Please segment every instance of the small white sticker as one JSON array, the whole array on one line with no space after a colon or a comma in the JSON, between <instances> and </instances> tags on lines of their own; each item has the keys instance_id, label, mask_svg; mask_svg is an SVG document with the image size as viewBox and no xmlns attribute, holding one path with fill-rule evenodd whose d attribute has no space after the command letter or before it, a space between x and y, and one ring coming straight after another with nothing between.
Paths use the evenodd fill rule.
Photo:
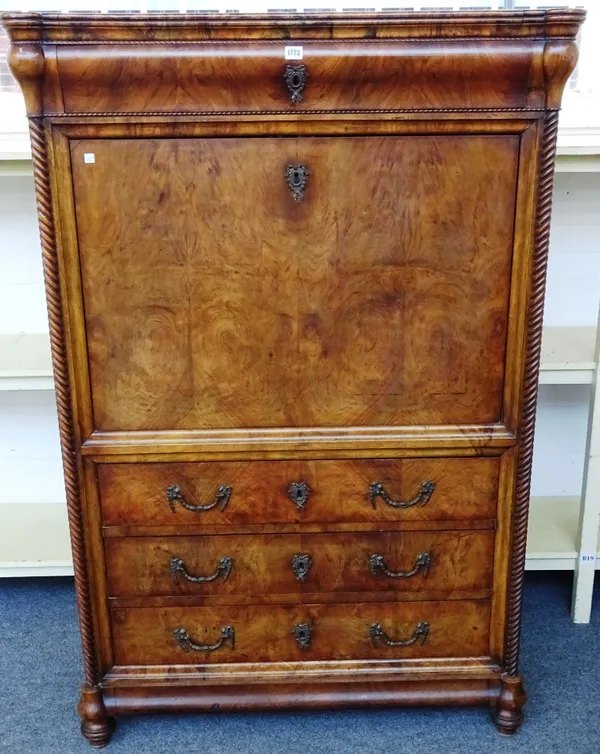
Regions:
<instances>
[{"instance_id":1,"label":"small white sticker","mask_svg":"<svg viewBox=\"0 0 600 754\"><path fill-rule=\"evenodd\" d=\"M84 163L87 164L94 164L95 162L95 154L93 153L84 153Z\"/></svg>"},{"instance_id":2,"label":"small white sticker","mask_svg":"<svg viewBox=\"0 0 600 754\"><path fill-rule=\"evenodd\" d=\"M285 60L303 60L303 46L285 46Z\"/></svg>"},{"instance_id":3,"label":"small white sticker","mask_svg":"<svg viewBox=\"0 0 600 754\"><path fill-rule=\"evenodd\" d=\"M583 563L594 563L596 559L596 556L593 552L592 554L581 554L580 557L580 561Z\"/></svg>"}]
</instances>

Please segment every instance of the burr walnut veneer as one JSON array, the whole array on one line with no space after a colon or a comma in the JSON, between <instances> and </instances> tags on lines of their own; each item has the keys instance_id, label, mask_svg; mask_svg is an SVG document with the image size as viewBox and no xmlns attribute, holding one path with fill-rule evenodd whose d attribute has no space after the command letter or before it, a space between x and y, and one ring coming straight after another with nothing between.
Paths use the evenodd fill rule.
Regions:
<instances>
[{"instance_id":1,"label":"burr walnut veneer","mask_svg":"<svg viewBox=\"0 0 600 754\"><path fill-rule=\"evenodd\" d=\"M577 60L575 37L584 14L577 9L522 12L235 16L6 15L12 69L23 89L29 116L85 674L80 706L83 733L95 747L108 743L115 715L158 710L222 710L425 704L489 706L501 732L517 730L524 700L518 657L526 530L557 120L562 89Z\"/></svg>"}]
</instances>

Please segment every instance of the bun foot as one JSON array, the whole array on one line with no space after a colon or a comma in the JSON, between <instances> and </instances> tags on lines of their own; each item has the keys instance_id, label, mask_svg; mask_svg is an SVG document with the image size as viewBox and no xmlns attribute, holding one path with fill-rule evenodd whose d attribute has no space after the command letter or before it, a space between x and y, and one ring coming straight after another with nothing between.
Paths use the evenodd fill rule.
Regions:
<instances>
[{"instance_id":1,"label":"bun foot","mask_svg":"<svg viewBox=\"0 0 600 754\"><path fill-rule=\"evenodd\" d=\"M94 748L101 748L107 745L110 740L115 727L115 723L114 718L108 716L105 708L101 690L97 687L83 687L79 704L77 709L82 720L81 725L81 730L83 735Z\"/></svg>"},{"instance_id":2,"label":"bun foot","mask_svg":"<svg viewBox=\"0 0 600 754\"><path fill-rule=\"evenodd\" d=\"M526 701L526 694L522 683L522 679L518 676L505 676L502 677L502 684L496 706L492 711L492 716L495 724L500 733L504 735L512 735L517 731L523 721L522 709Z\"/></svg>"}]
</instances>

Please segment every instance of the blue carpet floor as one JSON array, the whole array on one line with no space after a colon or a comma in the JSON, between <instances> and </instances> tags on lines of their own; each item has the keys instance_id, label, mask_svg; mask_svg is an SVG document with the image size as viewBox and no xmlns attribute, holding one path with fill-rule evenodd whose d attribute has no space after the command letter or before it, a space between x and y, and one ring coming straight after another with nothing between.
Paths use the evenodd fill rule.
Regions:
<instances>
[{"instance_id":1,"label":"blue carpet floor","mask_svg":"<svg viewBox=\"0 0 600 754\"><path fill-rule=\"evenodd\" d=\"M109 754L354 754L507 754L600 754L600 592L597 588L592 624L573 626L569 613L571 574L528 574L526 593L522 666L529 694L526 723L514 738L500 737L483 709L408 709L266 714L182 715L155 715L119 719ZM93 751L80 737L75 705L81 680L80 657L72 582L66 579L0 580L0 751L15 754L70 754Z\"/></svg>"}]
</instances>

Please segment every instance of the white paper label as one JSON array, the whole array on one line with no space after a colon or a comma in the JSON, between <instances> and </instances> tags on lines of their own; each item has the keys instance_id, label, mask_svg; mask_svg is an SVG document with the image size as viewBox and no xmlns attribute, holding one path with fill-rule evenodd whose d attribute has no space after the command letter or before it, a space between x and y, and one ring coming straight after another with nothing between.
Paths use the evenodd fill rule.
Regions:
<instances>
[{"instance_id":1,"label":"white paper label","mask_svg":"<svg viewBox=\"0 0 600 754\"><path fill-rule=\"evenodd\" d=\"M285 60L303 60L303 46L285 46Z\"/></svg>"},{"instance_id":2,"label":"white paper label","mask_svg":"<svg viewBox=\"0 0 600 754\"><path fill-rule=\"evenodd\" d=\"M94 164L95 162L95 154L93 153L84 153L84 163L87 164Z\"/></svg>"},{"instance_id":3,"label":"white paper label","mask_svg":"<svg viewBox=\"0 0 600 754\"><path fill-rule=\"evenodd\" d=\"M583 554L583 552L580 556L580 561L583 563L591 563L595 562L596 558L596 556L594 553L590 554Z\"/></svg>"}]
</instances>

